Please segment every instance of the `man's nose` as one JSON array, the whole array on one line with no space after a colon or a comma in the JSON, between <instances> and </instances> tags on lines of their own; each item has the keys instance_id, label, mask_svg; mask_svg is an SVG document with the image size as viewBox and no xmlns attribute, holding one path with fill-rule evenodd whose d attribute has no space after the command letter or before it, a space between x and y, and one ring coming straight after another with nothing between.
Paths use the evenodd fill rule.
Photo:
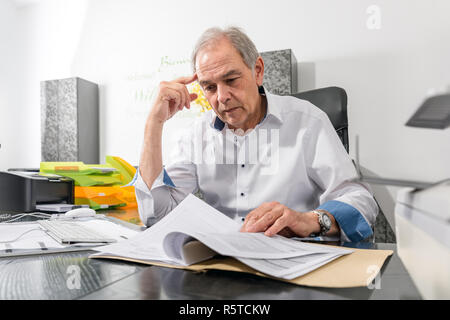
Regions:
<instances>
[{"instance_id":1,"label":"man's nose","mask_svg":"<svg viewBox=\"0 0 450 320\"><path fill-rule=\"evenodd\" d=\"M228 86L218 85L217 90L217 98L219 103L226 105L231 98L231 95L229 90L230 89L226 87Z\"/></svg>"}]
</instances>

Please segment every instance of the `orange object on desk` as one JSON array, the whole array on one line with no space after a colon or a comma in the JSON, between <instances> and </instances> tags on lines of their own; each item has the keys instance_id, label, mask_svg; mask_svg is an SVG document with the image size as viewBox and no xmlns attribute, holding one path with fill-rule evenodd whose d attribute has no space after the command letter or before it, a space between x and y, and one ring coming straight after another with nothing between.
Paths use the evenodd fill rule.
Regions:
<instances>
[{"instance_id":1,"label":"orange object on desk","mask_svg":"<svg viewBox=\"0 0 450 320\"><path fill-rule=\"evenodd\" d=\"M93 186L89 187L85 187L75 186L75 191L74 196L75 200L75 204L88 204L95 209L108 208L114 207L131 208L137 207L134 186L120 187L122 186L97 187Z\"/></svg>"}]
</instances>

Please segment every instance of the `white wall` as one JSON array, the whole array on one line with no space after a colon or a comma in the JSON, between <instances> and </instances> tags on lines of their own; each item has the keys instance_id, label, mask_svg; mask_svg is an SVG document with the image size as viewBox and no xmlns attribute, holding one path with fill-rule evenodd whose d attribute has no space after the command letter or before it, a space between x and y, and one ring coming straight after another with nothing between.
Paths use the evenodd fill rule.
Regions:
<instances>
[{"instance_id":1,"label":"white wall","mask_svg":"<svg viewBox=\"0 0 450 320\"><path fill-rule=\"evenodd\" d=\"M349 111L351 155L354 156L354 135L360 135L361 164L381 176L433 181L450 176L450 130L444 131L408 128L403 125L421 102L429 89L450 84L450 21L448 17L450 2L443 0L380 0L376 1L356 0L299 0L257 1L230 0L223 2L201 0L193 1L98 0L92 1L42 1L21 10L22 21L28 29L28 44L32 57L24 74L29 83L25 94L26 104L14 104L29 115L39 120L38 82L45 79L78 76L100 84L101 107L101 160L108 154L121 156L133 164L137 164L142 140L143 128L150 101L136 98L136 90L149 94L159 80L189 73L189 64L161 65L161 57L168 56L169 61L182 61L189 58L195 39L208 26L236 24L244 28L261 51L291 48L299 61L301 82L298 90L334 85L346 88L349 99ZM8 154L11 160L0 164L37 166L39 159L39 121L35 122L20 142L29 139L26 160L12 153ZM365 11L373 3L381 8L381 29L369 30L366 25L369 16ZM171 130L189 122L177 119L166 129Z\"/></svg>"},{"instance_id":2,"label":"white wall","mask_svg":"<svg viewBox=\"0 0 450 320\"><path fill-rule=\"evenodd\" d=\"M0 150L0 171L13 167L39 167L41 157L40 148L40 81L54 79L71 77L73 74L71 66L74 59L87 4L86 0L0 0L0 68L0 134L0 142L3 146Z\"/></svg>"},{"instance_id":3,"label":"white wall","mask_svg":"<svg viewBox=\"0 0 450 320\"><path fill-rule=\"evenodd\" d=\"M1 146L0 151L0 168L4 168L8 163L8 159L20 158L21 154L20 150L15 143L15 128L20 126L20 110L21 106L20 91L21 73L20 59L19 55L22 50L19 50L21 43L20 39L21 33L20 27L17 21L17 9L12 1L7 0L5 1L0 1L0 142Z\"/></svg>"}]
</instances>

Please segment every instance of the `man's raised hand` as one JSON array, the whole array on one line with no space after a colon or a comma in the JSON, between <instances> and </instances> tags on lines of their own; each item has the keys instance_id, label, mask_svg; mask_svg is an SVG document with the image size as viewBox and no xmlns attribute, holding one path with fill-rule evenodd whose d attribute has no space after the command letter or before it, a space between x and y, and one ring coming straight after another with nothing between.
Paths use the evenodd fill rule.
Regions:
<instances>
[{"instance_id":1,"label":"man's raised hand","mask_svg":"<svg viewBox=\"0 0 450 320\"><path fill-rule=\"evenodd\" d=\"M186 86L196 80L197 80L197 73L192 76L188 77L182 77L168 82L164 81L159 84L158 90L158 94L149 116L149 120L163 123L172 117L177 112L181 110L185 107L189 109L191 102L198 98L196 93L189 93Z\"/></svg>"}]
</instances>

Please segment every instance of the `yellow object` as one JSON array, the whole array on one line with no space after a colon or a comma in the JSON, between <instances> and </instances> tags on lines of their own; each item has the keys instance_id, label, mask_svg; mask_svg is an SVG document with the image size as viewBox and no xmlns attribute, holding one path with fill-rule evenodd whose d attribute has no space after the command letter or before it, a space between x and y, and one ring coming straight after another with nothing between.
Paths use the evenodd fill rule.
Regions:
<instances>
[{"instance_id":1,"label":"yellow object","mask_svg":"<svg viewBox=\"0 0 450 320\"><path fill-rule=\"evenodd\" d=\"M135 191L133 186L121 187L123 186L97 187L85 187L75 186L75 204L79 205L83 204L87 204L93 209L98 209L109 208L114 206L118 206L128 208L138 207L137 206L135 195Z\"/></svg>"},{"instance_id":2,"label":"yellow object","mask_svg":"<svg viewBox=\"0 0 450 320\"><path fill-rule=\"evenodd\" d=\"M83 187L75 186L75 204L79 205L83 204L87 204L93 209L103 209L120 206L125 206L126 204L119 197L121 194L117 187Z\"/></svg>"},{"instance_id":3,"label":"yellow object","mask_svg":"<svg viewBox=\"0 0 450 320\"><path fill-rule=\"evenodd\" d=\"M79 205L83 204L87 204L93 209L100 209L118 207L132 208L137 207L135 195L135 190L133 186L124 186L131 182L137 170L122 158L114 156L106 156L106 164L85 164L82 162L41 162L40 169L40 173L43 175L55 174L68 177L74 180L75 187L74 194L75 204Z\"/></svg>"},{"instance_id":4,"label":"yellow object","mask_svg":"<svg viewBox=\"0 0 450 320\"><path fill-rule=\"evenodd\" d=\"M110 165L118 170L122 176L121 178L123 183L126 184L130 183L135 175L137 170L132 166L124 160L122 158L114 156L106 156L106 163Z\"/></svg>"},{"instance_id":5,"label":"yellow object","mask_svg":"<svg viewBox=\"0 0 450 320\"><path fill-rule=\"evenodd\" d=\"M114 185L122 185L122 178L119 170L109 165L102 165L98 164L92 165L87 165L82 162L41 162L40 167L40 172L46 174L55 174L68 177L74 180L76 186Z\"/></svg>"},{"instance_id":6,"label":"yellow object","mask_svg":"<svg viewBox=\"0 0 450 320\"><path fill-rule=\"evenodd\" d=\"M83 162L41 162L40 167L40 172L45 173L50 173L63 175L64 174L78 175L101 174L109 174L118 170L108 165L103 165L99 164L91 165L84 164Z\"/></svg>"},{"instance_id":7,"label":"yellow object","mask_svg":"<svg viewBox=\"0 0 450 320\"><path fill-rule=\"evenodd\" d=\"M122 193L119 197L120 199L126 203L126 206L123 208L125 209L132 208L136 208L137 207L137 203L135 195L135 187L133 186L125 186L123 187L119 187L122 192Z\"/></svg>"},{"instance_id":8,"label":"yellow object","mask_svg":"<svg viewBox=\"0 0 450 320\"><path fill-rule=\"evenodd\" d=\"M204 112L208 110L211 110L212 108L205 96L202 89L200 85L197 81L196 81L189 85L190 92L197 94L197 99L193 102L201 106L202 109L201 112Z\"/></svg>"}]
</instances>

